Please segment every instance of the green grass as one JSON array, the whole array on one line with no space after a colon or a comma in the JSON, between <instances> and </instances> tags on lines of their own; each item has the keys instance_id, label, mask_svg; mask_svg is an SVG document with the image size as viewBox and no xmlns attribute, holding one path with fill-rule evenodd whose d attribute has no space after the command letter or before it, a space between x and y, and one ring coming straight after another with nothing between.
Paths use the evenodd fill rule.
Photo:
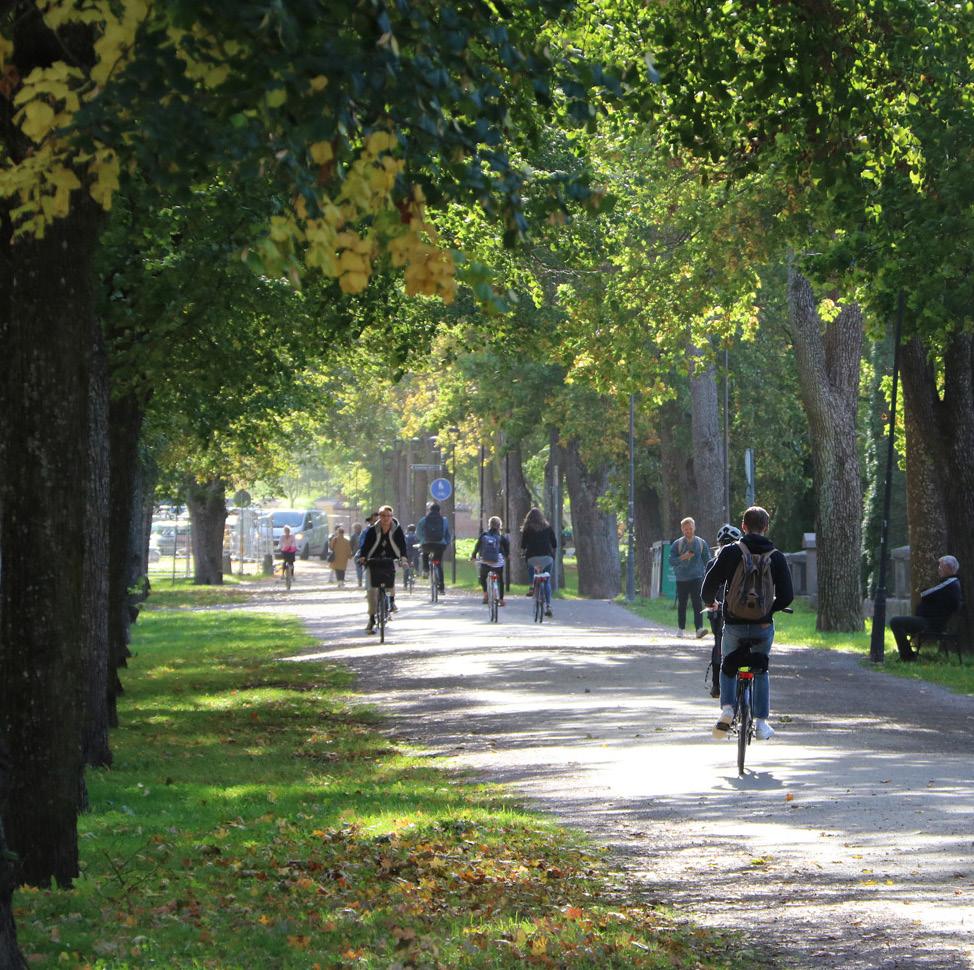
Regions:
<instances>
[{"instance_id":1,"label":"green grass","mask_svg":"<svg viewBox=\"0 0 974 970\"><path fill-rule=\"evenodd\" d=\"M315 645L294 620L239 612L157 610L145 612L135 627L111 769L88 772L92 810L80 818L83 873L73 890L19 890L14 897L20 940L32 967L173 968L455 967L734 968L754 965L731 941L673 920L661 910L631 902L614 884L601 852L536 816L519 810L500 790L460 782L429 759L413 757L376 731L376 714L350 702L350 674L336 665L285 660Z\"/></svg>"},{"instance_id":2,"label":"green grass","mask_svg":"<svg viewBox=\"0 0 974 970\"><path fill-rule=\"evenodd\" d=\"M961 693L974 694L974 664L969 657L959 666L955 653L950 659L941 655L935 645L926 645L918 663L904 663L900 661L894 638L887 626L884 635L884 662L875 666L868 660L870 649L871 621L867 620L865 631L858 633L822 632L815 629L816 612L799 600L793 604L794 614L775 614L776 642L854 653L860 656L868 669L878 669L897 676L939 684ZM616 600L642 617L664 626L677 627L677 610L673 600L660 598L650 600L640 597L631 605L622 597Z\"/></svg>"},{"instance_id":3,"label":"green grass","mask_svg":"<svg viewBox=\"0 0 974 970\"><path fill-rule=\"evenodd\" d=\"M145 604L146 609L186 607L197 607L244 602L248 601L249 595L246 591L236 588L240 582L239 577L223 576L223 586L196 586L192 579L177 578L175 585L168 579L153 578L150 595Z\"/></svg>"}]
</instances>

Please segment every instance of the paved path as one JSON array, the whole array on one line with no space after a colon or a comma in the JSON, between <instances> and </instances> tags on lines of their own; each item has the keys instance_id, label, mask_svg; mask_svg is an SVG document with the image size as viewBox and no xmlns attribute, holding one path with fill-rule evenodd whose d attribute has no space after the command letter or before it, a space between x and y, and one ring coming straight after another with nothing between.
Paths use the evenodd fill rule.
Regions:
<instances>
[{"instance_id":1,"label":"paved path","mask_svg":"<svg viewBox=\"0 0 974 970\"><path fill-rule=\"evenodd\" d=\"M621 870L652 899L675 904L704 924L745 929L787 967L974 969L974 771L971 764L974 700L864 669L850 656L776 644L773 659L773 741L751 745L748 776L737 778L734 745L708 737L717 710L702 684L709 641L680 640L608 602L558 602L554 623L534 625L528 598L512 597L498 625L490 625L478 598L456 592L435 608L418 596L404 598L385 645L364 634L364 602L358 592L323 587L321 566L301 563L295 591L262 596L257 605L279 607L302 617L323 646L311 656L343 662L357 672L361 691L391 715L395 733L491 780L508 783L539 807L614 847Z\"/></svg>"}]
</instances>

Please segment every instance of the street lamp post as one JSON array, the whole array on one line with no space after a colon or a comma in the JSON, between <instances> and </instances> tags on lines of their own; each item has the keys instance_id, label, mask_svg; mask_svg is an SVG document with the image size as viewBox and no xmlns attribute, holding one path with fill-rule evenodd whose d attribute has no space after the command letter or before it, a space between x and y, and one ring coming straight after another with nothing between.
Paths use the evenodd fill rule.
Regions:
<instances>
[{"instance_id":1,"label":"street lamp post","mask_svg":"<svg viewBox=\"0 0 974 970\"><path fill-rule=\"evenodd\" d=\"M453 517L454 543L451 569L452 575L452 584L456 586L457 570L457 512L456 457L456 438L459 433L459 428L451 428L451 443L452 487Z\"/></svg>"},{"instance_id":2,"label":"street lamp post","mask_svg":"<svg viewBox=\"0 0 974 970\"><path fill-rule=\"evenodd\" d=\"M886 571L888 532L891 502L892 475L899 366L899 351L904 312L904 294L901 289L898 296L897 314L895 327L891 401L888 425L887 458L884 491L884 500L880 547L879 574L874 602L870 644L870 661L876 663L882 663L884 659L886 615Z\"/></svg>"},{"instance_id":3,"label":"street lamp post","mask_svg":"<svg viewBox=\"0 0 974 970\"><path fill-rule=\"evenodd\" d=\"M634 426L635 396L632 392L629 397L629 433L628 437L629 457L629 486L627 516L628 538L626 591L627 601L632 602L635 597L635 570L634 557L635 545L634 522L635 490L635 455Z\"/></svg>"}]
</instances>

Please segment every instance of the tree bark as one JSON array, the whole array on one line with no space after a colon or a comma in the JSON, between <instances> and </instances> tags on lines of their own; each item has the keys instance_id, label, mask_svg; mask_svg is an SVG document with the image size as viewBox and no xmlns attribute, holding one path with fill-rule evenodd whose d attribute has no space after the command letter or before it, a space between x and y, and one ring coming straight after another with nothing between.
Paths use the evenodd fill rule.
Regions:
<instances>
[{"instance_id":1,"label":"tree bark","mask_svg":"<svg viewBox=\"0 0 974 970\"><path fill-rule=\"evenodd\" d=\"M192 546L195 573L194 583L198 585L223 585L222 565L223 545L226 516L225 483L218 479L212 479L204 483L191 483L187 490L187 502L192 525Z\"/></svg>"},{"instance_id":2,"label":"tree bark","mask_svg":"<svg viewBox=\"0 0 974 970\"><path fill-rule=\"evenodd\" d=\"M690 419L679 401L671 400L662 405L660 416L660 447L662 487L660 492L662 528L666 537L670 540L680 535L680 521L687 515L693 515L691 510L695 505L695 494L692 485L690 445L688 439L691 434Z\"/></svg>"},{"instance_id":3,"label":"tree bark","mask_svg":"<svg viewBox=\"0 0 974 970\"><path fill-rule=\"evenodd\" d=\"M110 584L109 503L110 481L109 432L109 379L105 347L100 328L95 328L96 341L92 357L90 408L90 429L88 439L89 500L85 522L87 534L86 541L89 553L85 561L85 610L83 624L87 640L87 664L84 745L83 756L86 765L109 766L112 761L109 739L109 721L106 690L109 666L109 590ZM83 807L87 809L87 794L85 790Z\"/></svg>"},{"instance_id":4,"label":"tree bark","mask_svg":"<svg viewBox=\"0 0 974 970\"><path fill-rule=\"evenodd\" d=\"M0 741L0 970L25 970L27 965L18 947L12 900L14 890L17 884L17 865L10 853L10 847L5 838L2 819L5 812L10 783L11 761L4 745Z\"/></svg>"},{"instance_id":5,"label":"tree bark","mask_svg":"<svg viewBox=\"0 0 974 970\"><path fill-rule=\"evenodd\" d=\"M716 534L724 519L724 484L725 468L715 368L712 363L704 364L696 351L692 350L692 365L690 383L691 409L691 444L693 489L695 501L690 515L694 516L697 534L712 543L716 541Z\"/></svg>"},{"instance_id":6,"label":"tree bark","mask_svg":"<svg viewBox=\"0 0 974 970\"><path fill-rule=\"evenodd\" d=\"M817 512L818 590L817 630L859 631L863 629L861 579L862 488L856 431L860 363L864 330L861 310L855 302L844 305L835 320L826 326L821 319L810 284L801 274L790 268L788 282L791 332L797 360L801 394L811 436Z\"/></svg>"},{"instance_id":7,"label":"tree bark","mask_svg":"<svg viewBox=\"0 0 974 970\"><path fill-rule=\"evenodd\" d=\"M142 404L129 394L111 402L110 413L111 450L109 547L109 659L104 686L104 701L111 726L117 726L118 669L125 666L129 655L130 626L134 619L130 590L145 578L148 540L145 529L142 482L142 464L139 452L139 438L144 414Z\"/></svg>"},{"instance_id":8,"label":"tree bark","mask_svg":"<svg viewBox=\"0 0 974 970\"><path fill-rule=\"evenodd\" d=\"M609 488L609 476L607 468L593 469L586 466L580 455L577 441L571 440L561 450L565 460L565 474L571 504L575 546L578 565L579 595L595 598L614 598L621 593L621 570L616 514L599 508L598 501Z\"/></svg>"},{"instance_id":9,"label":"tree bark","mask_svg":"<svg viewBox=\"0 0 974 970\"><path fill-rule=\"evenodd\" d=\"M509 469L509 490L508 507L510 520L508 524L511 546L511 578L514 583L529 583L529 576L526 561L520 554L520 529L525 517L533 504L532 498L524 476L523 465L523 457L520 442L511 446L508 453Z\"/></svg>"},{"instance_id":10,"label":"tree bark","mask_svg":"<svg viewBox=\"0 0 974 970\"><path fill-rule=\"evenodd\" d=\"M91 201L77 195L70 215L51 224L43 240L20 239L13 248L8 238L0 239L0 268L5 281L0 319L0 343L5 353L0 386L0 438L5 459L0 491L0 546L3 550L0 596L0 735L8 745L12 764L9 800L2 819L10 846L22 858L21 880L47 886L52 878L67 887L78 873L77 812L83 760L86 653L94 607L86 604L86 560L93 552L88 521L92 475L89 445L92 359L97 339L90 258L97 246L99 218ZM105 570L106 563L94 561L90 567Z\"/></svg>"},{"instance_id":11,"label":"tree bark","mask_svg":"<svg viewBox=\"0 0 974 970\"><path fill-rule=\"evenodd\" d=\"M660 496L658 490L644 481L637 480L635 494L635 569L640 594L647 597L651 595L652 565L652 544L664 538L662 530Z\"/></svg>"},{"instance_id":12,"label":"tree bark","mask_svg":"<svg viewBox=\"0 0 974 970\"><path fill-rule=\"evenodd\" d=\"M961 561L967 629L974 632L974 592L963 568L974 542L974 338L969 334L956 334L946 348L943 365L943 393L938 388L938 374L924 347L916 337L903 346L902 366L907 442L907 482L912 584L915 601L922 589L936 583L936 562L943 554L953 554Z\"/></svg>"}]
</instances>

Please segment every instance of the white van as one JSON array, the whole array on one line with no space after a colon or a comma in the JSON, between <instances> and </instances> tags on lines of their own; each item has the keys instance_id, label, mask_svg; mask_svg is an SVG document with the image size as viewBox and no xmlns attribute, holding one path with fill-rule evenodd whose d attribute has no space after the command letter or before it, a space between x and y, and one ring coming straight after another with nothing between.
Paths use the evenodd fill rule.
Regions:
<instances>
[{"instance_id":1,"label":"white van","mask_svg":"<svg viewBox=\"0 0 974 970\"><path fill-rule=\"evenodd\" d=\"M329 536L327 512L315 509L300 510L284 509L271 510L267 515L272 535L274 556L278 555L280 541L284 526L288 526L295 539L301 559L307 559L311 555L320 556L326 548Z\"/></svg>"}]
</instances>

